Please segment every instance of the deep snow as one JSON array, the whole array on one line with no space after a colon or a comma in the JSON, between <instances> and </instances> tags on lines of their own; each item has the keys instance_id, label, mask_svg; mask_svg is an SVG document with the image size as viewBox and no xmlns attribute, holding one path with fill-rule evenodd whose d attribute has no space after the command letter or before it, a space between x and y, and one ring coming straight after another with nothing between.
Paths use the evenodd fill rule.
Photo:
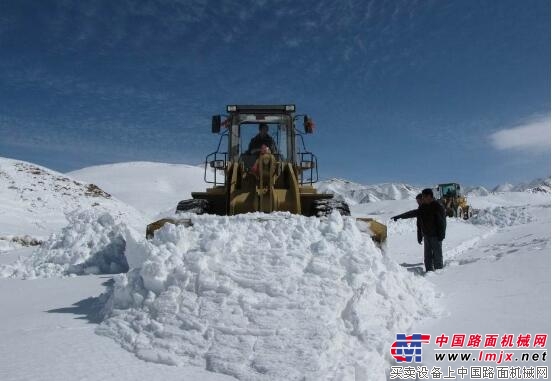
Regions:
<instances>
[{"instance_id":1,"label":"deep snow","mask_svg":"<svg viewBox=\"0 0 552 381\"><path fill-rule=\"evenodd\" d=\"M38 248L23 248L16 242L0 247L1 276L40 277L34 280L0 279L0 292L3 302L0 324L4 339L0 344L0 380L37 379L103 379L232 379L215 371L246 379L353 379L383 379L392 362L388 349L397 331L431 333L550 333L550 193L504 192L469 198L480 213L471 221L448 219L444 270L421 277L422 247L415 242L415 221L388 221L391 216L415 207L414 200L389 200L398 197L394 187L387 200L353 205L353 215L375 217L389 225L386 251L383 256L350 219L333 216L327 221L278 214L257 222L257 216L220 217L198 216L192 228L166 226L152 243L143 240L143 225L154 212L146 210L148 197L155 193L155 185L143 183L161 176L170 182L172 167L138 163L94 167L100 188L114 195L110 182L120 187L119 199L133 202L132 208L113 197L94 206L80 186L61 189L55 185L73 180L61 174L45 187L33 178L33 169L18 171L14 161L2 159L0 168L11 177L1 185L0 225L0 235L39 237L45 242ZM74 274L118 271L122 251L132 271L116 277L112 287L111 276L78 276ZM178 181L199 182L196 167L181 166ZM32 219L44 223L43 211L55 220L39 229ZM29 206L39 198L45 200L38 210ZM21 184L35 185L32 192L22 190ZM170 199L188 198L176 190ZM129 175L121 183L117 172ZM169 184L168 189L179 190L177 184ZM425 363L433 365L431 357L425 356ZM81 209L72 213L72 202Z\"/></svg>"},{"instance_id":2,"label":"deep snow","mask_svg":"<svg viewBox=\"0 0 552 381\"><path fill-rule=\"evenodd\" d=\"M265 221L262 213L232 217L198 216L192 218L193 226L188 228L169 225L157 232L155 240L134 245L127 255L143 258L143 264L129 273L116 278L115 289L110 301L109 318L99 327L99 332L113 338L145 360L173 364L190 364L234 376L241 380L327 380L382 379L386 366L387 345L396 331L407 330L415 320L435 315L433 288L422 278L416 277L380 252L369 237L357 228L355 220L335 213L326 220L293 216L288 214L275 214Z\"/></svg>"}]
</instances>

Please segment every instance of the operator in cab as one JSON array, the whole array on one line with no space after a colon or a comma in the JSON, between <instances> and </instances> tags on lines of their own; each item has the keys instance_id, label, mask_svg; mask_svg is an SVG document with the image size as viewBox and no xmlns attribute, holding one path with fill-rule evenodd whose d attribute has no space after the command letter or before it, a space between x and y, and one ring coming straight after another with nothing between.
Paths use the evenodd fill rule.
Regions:
<instances>
[{"instance_id":1,"label":"operator in cab","mask_svg":"<svg viewBox=\"0 0 552 381\"><path fill-rule=\"evenodd\" d=\"M276 153L276 145L273 138L268 134L269 126L265 123L259 123L259 133L251 139L247 152L250 154L255 154L259 153L263 145L269 148L271 153Z\"/></svg>"}]
</instances>

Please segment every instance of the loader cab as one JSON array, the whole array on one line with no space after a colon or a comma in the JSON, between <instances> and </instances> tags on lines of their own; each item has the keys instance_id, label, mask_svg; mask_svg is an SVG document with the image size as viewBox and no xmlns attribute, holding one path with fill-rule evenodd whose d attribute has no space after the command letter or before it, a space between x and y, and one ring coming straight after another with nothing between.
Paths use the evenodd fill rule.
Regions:
<instances>
[{"instance_id":1,"label":"loader cab","mask_svg":"<svg viewBox=\"0 0 552 381\"><path fill-rule=\"evenodd\" d=\"M306 150L302 132L296 127L297 121L302 121L304 132L308 134L314 132L314 123L305 115L295 115L295 105L228 105L227 110L228 114L223 116L217 115L212 117L212 132L221 134L221 139L217 151L209 156L215 156L215 160L211 159L211 168L226 169L233 163L237 165L243 165L246 171L250 169L258 158L259 153L251 149L250 144L255 137L260 133L260 125L268 125L268 134L274 142L272 153L277 161L279 169L290 162L296 170L301 184L308 182L312 183L317 181L318 177L316 156Z\"/></svg>"},{"instance_id":2,"label":"loader cab","mask_svg":"<svg viewBox=\"0 0 552 381\"><path fill-rule=\"evenodd\" d=\"M446 197L458 197L462 196L462 190L460 184L456 183L447 183L445 184L440 184L436 187L437 189L437 194L439 199L442 199Z\"/></svg>"},{"instance_id":3,"label":"loader cab","mask_svg":"<svg viewBox=\"0 0 552 381\"><path fill-rule=\"evenodd\" d=\"M262 124L268 126L268 134L273 140L275 144L276 152L271 152L280 159L286 161L294 161L294 129L293 112L280 108L265 106L261 108L250 106L228 106L229 114L227 118L228 130L229 137L228 141L229 161L239 160L244 155L250 155L256 153L249 150L250 143L254 137L260 134L260 128Z\"/></svg>"},{"instance_id":4,"label":"loader cab","mask_svg":"<svg viewBox=\"0 0 552 381\"><path fill-rule=\"evenodd\" d=\"M289 130L289 118L282 118L272 123L253 123L246 121L239 124L238 128L239 130L233 141L234 143L230 160L237 160L245 163L246 168L250 168L258 157L261 149L261 145L265 145L275 157L278 162L288 162L293 156L292 146L287 142L290 140L288 136Z\"/></svg>"}]
</instances>

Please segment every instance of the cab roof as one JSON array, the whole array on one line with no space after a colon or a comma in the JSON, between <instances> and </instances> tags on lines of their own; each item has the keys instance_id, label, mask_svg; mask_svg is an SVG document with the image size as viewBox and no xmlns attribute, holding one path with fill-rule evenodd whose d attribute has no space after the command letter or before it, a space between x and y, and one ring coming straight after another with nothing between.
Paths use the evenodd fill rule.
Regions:
<instances>
[{"instance_id":1,"label":"cab roof","mask_svg":"<svg viewBox=\"0 0 552 381\"><path fill-rule=\"evenodd\" d=\"M295 104L288 104L286 105L227 105L227 112L240 113L258 113L285 114L289 114L295 112Z\"/></svg>"}]
</instances>

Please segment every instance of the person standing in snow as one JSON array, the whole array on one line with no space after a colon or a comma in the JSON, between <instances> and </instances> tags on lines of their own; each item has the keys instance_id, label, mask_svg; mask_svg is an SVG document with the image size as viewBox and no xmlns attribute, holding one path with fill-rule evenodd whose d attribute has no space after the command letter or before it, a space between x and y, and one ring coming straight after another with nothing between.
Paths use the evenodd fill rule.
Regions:
<instances>
[{"instance_id":1,"label":"person standing in snow","mask_svg":"<svg viewBox=\"0 0 552 381\"><path fill-rule=\"evenodd\" d=\"M420 209L421 218L424 241L424 262L426 267L426 271L438 270L443 268L442 240L444 240L446 232L446 216L444 207L438 201L434 199L433 192L429 187L422 191L422 205Z\"/></svg>"},{"instance_id":2,"label":"person standing in snow","mask_svg":"<svg viewBox=\"0 0 552 381\"><path fill-rule=\"evenodd\" d=\"M424 248L424 261L426 272L444 268L443 267L442 242L444 240L446 231L446 218L445 211L442 205L434 199L433 192L429 187L422 191L422 203L419 208L402 214L392 218L396 221L399 217L404 218L409 218L418 217L421 223L421 230L423 234Z\"/></svg>"},{"instance_id":3,"label":"person standing in snow","mask_svg":"<svg viewBox=\"0 0 552 381\"><path fill-rule=\"evenodd\" d=\"M395 222L399 219L407 219L416 217L417 221L416 220L417 230L417 241L421 246L423 239L423 235L421 218L418 212L422 204L422 193L416 195L416 201L418 205L418 209L412 210L393 217L392 218Z\"/></svg>"}]
</instances>

